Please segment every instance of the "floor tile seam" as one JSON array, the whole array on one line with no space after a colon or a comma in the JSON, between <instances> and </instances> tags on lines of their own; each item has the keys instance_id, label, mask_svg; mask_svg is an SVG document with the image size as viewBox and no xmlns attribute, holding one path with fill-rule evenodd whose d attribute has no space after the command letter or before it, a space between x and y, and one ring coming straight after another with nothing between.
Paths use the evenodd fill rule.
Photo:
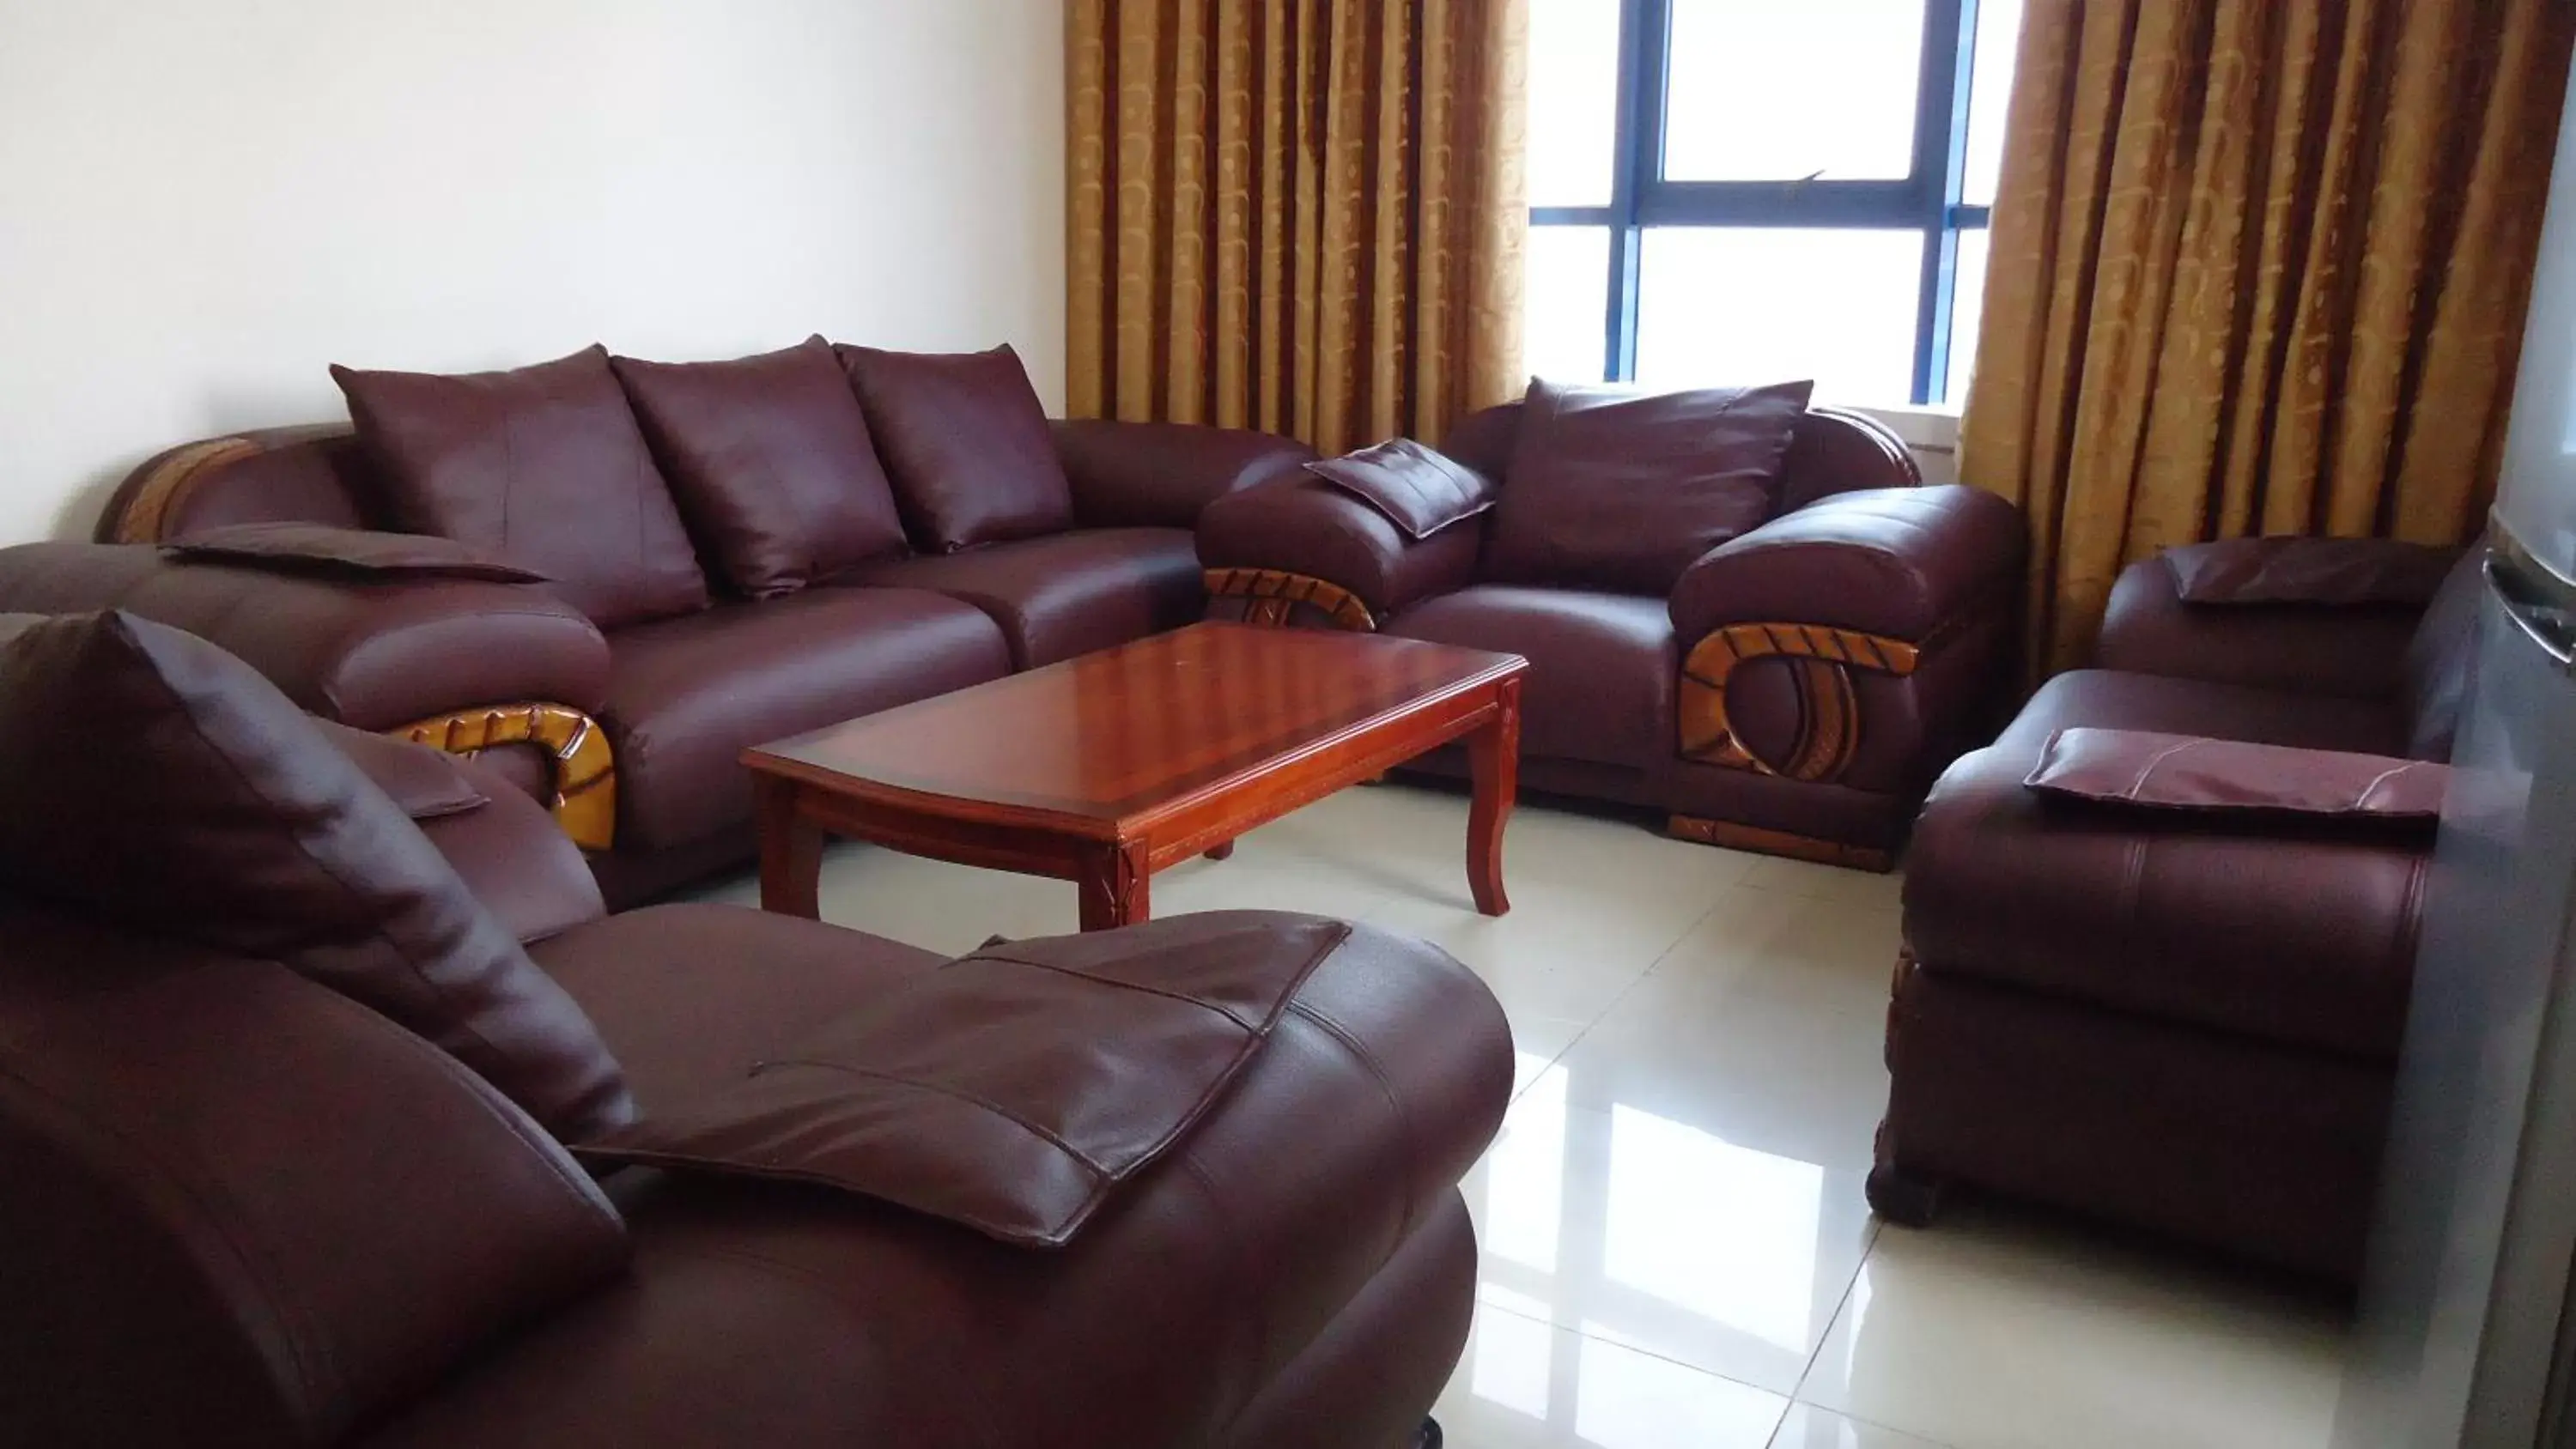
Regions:
<instances>
[{"instance_id":1,"label":"floor tile seam","mask_svg":"<svg viewBox=\"0 0 2576 1449\"><path fill-rule=\"evenodd\" d=\"M1476 1308L1506 1314L1525 1323L1541 1326L1553 1332L1565 1332L1594 1343L1656 1360L1706 1378L1781 1400L1783 1416L1796 1401L1792 1395L1743 1380L1629 1340L1595 1333L1579 1325L1565 1324L1480 1296L1476 1300Z\"/></svg>"},{"instance_id":2,"label":"floor tile seam","mask_svg":"<svg viewBox=\"0 0 2576 1449\"><path fill-rule=\"evenodd\" d=\"M1783 1417L1783 1429L1788 1415L1803 1407L1831 1414L1841 1419L1885 1434L1898 1435L1922 1445L1924 1449L1960 1449L1952 1443L1936 1440L1918 1432L1902 1429L1861 1415L1803 1398L1795 1398ZM1798 1449L1793 1445L1783 1445L1777 1442L1778 1429L1774 1430L1774 1443L1766 1449Z\"/></svg>"},{"instance_id":3,"label":"floor tile seam","mask_svg":"<svg viewBox=\"0 0 2576 1449\"><path fill-rule=\"evenodd\" d=\"M1804 1396L1826 1346L1834 1340L1836 1329L1851 1306L1860 1277L1866 1272L1880 1245L1884 1231L1884 1222L1873 1213L1867 1245L1855 1261L1854 1268L1805 1363L1790 1394L1794 1402L1815 1403ZM1817 1402L1816 1407L1839 1413L1843 1411ZM1893 1432L1911 1432L1879 1425Z\"/></svg>"}]
</instances>

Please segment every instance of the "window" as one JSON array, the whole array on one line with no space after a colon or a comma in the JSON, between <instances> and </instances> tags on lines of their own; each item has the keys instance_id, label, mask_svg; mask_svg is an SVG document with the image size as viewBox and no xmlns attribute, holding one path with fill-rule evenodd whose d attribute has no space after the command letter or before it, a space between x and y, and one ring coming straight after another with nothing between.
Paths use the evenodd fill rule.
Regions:
<instances>
[{"instance_id":1,"label":"window","mask_svg":"<svg viewBox=\"0 0 2576 1449\"><path fill-rule=\"evenodd\" d=\"M1752 384L1812 375L1821 399L1855 403L1956 402L1964 393L1981 310L1987 239L2021 0L1532 0L1527 350L1532 372L1564 380L1632 381L1654 387Z\"/></svg>"}]
</instances>

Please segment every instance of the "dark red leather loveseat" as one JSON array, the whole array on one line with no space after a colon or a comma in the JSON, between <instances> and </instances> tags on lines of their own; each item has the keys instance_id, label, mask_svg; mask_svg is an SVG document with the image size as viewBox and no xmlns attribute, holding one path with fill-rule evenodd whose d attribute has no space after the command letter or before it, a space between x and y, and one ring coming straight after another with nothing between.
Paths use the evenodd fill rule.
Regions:
<instances>
[{"instance_id":1,"label":"dark red leather loveseat","mask_svg":"<svg viewBox=\"0 0 2576 1449\"><path fill-rule=\"evenodd\" d=\"M1304 626L1363 629L1527 656L1520 780L1536 790L1656 809L1682 838L1881 870L1889 869L1926 788L1946 763L1990 734L2009 688L2024 528L2016 510L1996 496L1961 486L1927 487L1903 442L1867 416L1821 407L1797 417L1752 525L1687 562L1669 587L1577 585L1496 576L1495 520L1512 507L1525 404L1511 403L1463 418L1438 446L1500 495L1501 504L1413 538L1368 504L1314 476L1292 477L1223 497L1202 514L1198 536L1219 616ZM1463 768L1433 755L1429 768Z\"/></svg>"},{"instance_id":2,"label":"dark red leather loveseat","mask_svg":"<svg viewBox=\"0 0 2576 1449\"><path fill-rule=\"evenodd\" d=\"M1090 936L1001 945L955 963L858 931L713 904L666 905L610 917L580 856L532 800L480 765L308 719L252 672L200 640L126 616L0 617L0 1349L0 1443L16 1446L778 1446L1393 1449L1412 1444L1465 1339L1476 1250L1457 1182L1498 1126L1513 1070L1502 1014L1470 974L1428 946L1314 917L1224 912ZM795 1131L736 1137L742 1173L621 1166L600 1147L706 1115L829 1048L835 1029L904 1024L893 1053L834 1065L831 1082L894 1073L910 1095L875 1092L867 1119L801 1104ZM1047 1012L1000 1020L976 1007L1019 959L1102 989L1107 1021L1144 1009L1130 979L1212 1004L1174 1039L1219 1038L1214 1098L1159 1099L1179 1066L1152 1041ZM1121 1147L1176 1105L1192 1109L1140 1168L1097 1187L1059 1247L1001 1239L995 1214L1047 1207L1060 1181L1004 1169L1054 1140ZM897 1201L757 1175L834 1140L889 1171ZM1015 1112L959 1115L950 1072L979 1073Z\"/></svg>"},{"instance_id":3,"label":"dark red leather loveseat","mask_svg":"<svg viewBox=\"0 0 2576 1449\"><path fill-rule=\"evenodd\" d=\"M152 458L118 488L90 545L51 543L0 550L0 608L50 612L120 606L221 642L327 719L485 755L557 812L586 848L613 905L637 903L751 858L751 793L737 758L748 747L1195 621L1206 606L1192 530L1208 500L1297 468L1312 450L1270 435L1184 425L1045 420L1012 352L916 357L815 341L727 364L653 365L591 351L510 373L451 378L343 372L360 427L276 428L190 443ZM342 560L164 559L149 547L256 524L311 524L352 533L307 544ZM541 584L444 575L404 539L439 534L548 576Z\"/></svg>"},{"instance_id":4,"label":"dark red leather loveseat","mask_svg":"<svg viewBox=\"0 0 2576 1449\"><path fill-rule=\"evenodd\" d=\"M2339 1281L2358 1275L2406 1012L2433 821L2278 808L2275 798L2327 773L2372 786L2449 757L2472 641L2479 555L2364 541L2259 538L2185 547L2132 567L2115 586L2094 667L2051 679L1992 746L1957 761L1934 788L1915 831L1904 889L1905 958L1899 964L1888 1028L1891 1095L1869 1191L1883 1216L1922 1223L1951 1183L2011 1194ZM2255 769L2200 782L2179 809L2053 796L2025 783L2065 730L2129 730L2139 784L2169 752L2200 738L2290 749L2240 753Z\"/></svg>"}]
</instances>

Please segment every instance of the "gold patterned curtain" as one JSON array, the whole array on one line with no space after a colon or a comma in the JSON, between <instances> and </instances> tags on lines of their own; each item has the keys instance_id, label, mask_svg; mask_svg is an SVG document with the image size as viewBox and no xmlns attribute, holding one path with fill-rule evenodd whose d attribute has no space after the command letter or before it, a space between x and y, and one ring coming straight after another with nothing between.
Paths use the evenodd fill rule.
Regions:
<instances>
[{"instance_id":1,"label":"gold patterned curtain","mask_svg":"<svg viewBox=\"0 0 2576 1449\"><path fill-rule=\"evenodd\" d=\"M1433 441L1458 414L1520 393L1521 271L1527 220L1522 155L1527 0L1072 0L1069 13L1069 409L1074 415L1216 423L1293 435L1332 455L1403 433Z\"/></svg>"},{"instance_id":2,"label":"gold patterned curtain","mask_svg":"<svg viewBox=\"0 0 2576 1449\"><path fill-rule=\"evenodd\" d=\"M1980 339L1959 449L1963 476L2024 505L2034 534L2030 657L2039 673L2079 664L2089 651L2112 580L2125 565L2171 544L2259 532L2458 541L2479 529L2497 472L2576 13L2567 0L2029 0L2019 52Z\"/></svg>"}]
</instances>

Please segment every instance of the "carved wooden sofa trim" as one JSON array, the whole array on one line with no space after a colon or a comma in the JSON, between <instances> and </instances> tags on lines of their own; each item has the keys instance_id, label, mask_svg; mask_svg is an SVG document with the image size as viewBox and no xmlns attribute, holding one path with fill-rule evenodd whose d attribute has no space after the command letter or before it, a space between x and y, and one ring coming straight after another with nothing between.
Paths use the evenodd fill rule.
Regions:
<instances>
[{"instance_id":1,"label":"carved wooden sofa trim","mask_svg":"<svg viewBox=\"0 0 2576 1449\"><path fill-rule=\"evenodd\" d=\"M386 733L451 753L471 755L493 747L526 743L550 753L553 786L549 805L559 826L577 844L588 850L608 850L614 842L616 807L615 767L609 738L589 716L567 707L548 703L525 703L461 711L425 720Z\"/></svg>"},{"instance_id":2,"label":"carved wooden sofa trim","mask_svg":"<svg viewBox=\"0 0 2576 1449\"><path fill-rule=\"evenodd\" d=\"M1376 632L1378 622L1366 604L1349 590L1322 579L1272 568L1229 567L1205 570L1205 586L1214 601L1239 601L1240 620L1254 625L1284 627L1296 622L1302 607L1330 626L1356 632ZM1210 613L1213 618L1228 606L1220 602Z\"/></svg>"}]
</instances>

